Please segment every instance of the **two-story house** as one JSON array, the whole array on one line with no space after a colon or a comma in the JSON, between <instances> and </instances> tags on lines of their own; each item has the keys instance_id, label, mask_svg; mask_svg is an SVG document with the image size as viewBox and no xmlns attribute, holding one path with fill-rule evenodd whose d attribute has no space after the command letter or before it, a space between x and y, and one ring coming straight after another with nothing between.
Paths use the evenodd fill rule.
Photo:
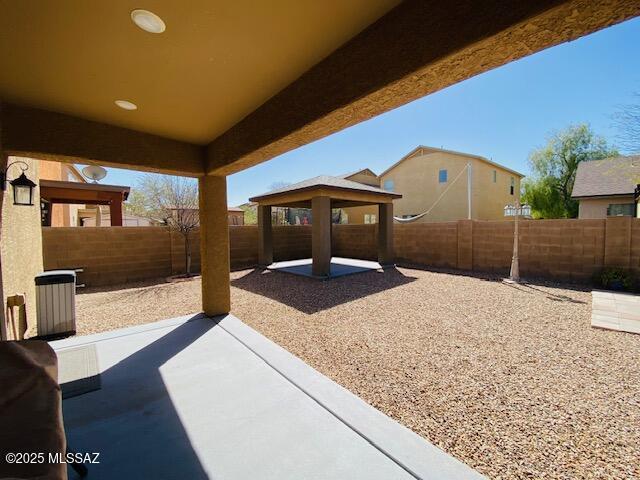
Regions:
<instances>
[{"instance_id":1,"label":"two-story house","mask_svg":"<svg viewBox=\"0 0 640 480\"><path fill-rule=\"evenodd\" d=\"M504 207L519 200L520 184L524 175L481 156L477 155L424 146L418 146L378 176L368 169L343 176L347 179L376 186L403 194L402 198L394 201L394 216L409 219L416 217L415 222L432 222L451 221L468 218L478 220L498 220L504 218ZM345 208L349 223L376 223L376 207Z\"/></svg>"}]
</instances>

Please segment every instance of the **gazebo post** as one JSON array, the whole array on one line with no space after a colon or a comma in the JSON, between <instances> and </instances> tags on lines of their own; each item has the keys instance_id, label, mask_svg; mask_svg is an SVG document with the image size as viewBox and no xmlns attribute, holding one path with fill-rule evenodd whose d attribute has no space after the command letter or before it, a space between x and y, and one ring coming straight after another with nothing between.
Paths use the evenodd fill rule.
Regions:
<instances>
[{"instance_id":1,"label":"gazebo post","mask_svg":"<svg viewBox=\"0 0 640 480\"><path fill-rule=\"evenodd\" d=\"M258 262L260 266L267 267L273 263L273 252L272 229L271 205L260 205L257 207L258 225Z\"/></svg>"},{"instance_id":2,"label":"gazebo post","mask_svg":"<svg viewBox=\"0 0 640 480\"><path fill-rule=\"evenodd\" d=\"M395 261L393 242L393 203L389 202L390 203L379 203L378 244L378 261L382 267L394 265Z\"/></svg>"},{"instance_id":3,"label":"gazebo post","mask_svg":"<svg viewBox=\"0 0 640 480\"><path fill-rule=\"evenodd\" d=\"M326 277L330 276L331 251L331 199L327 196L317 196L312 198L312 275L320 277Z\"/></svg>"},{"instance_id":4,"label":"gazebo post","mask_svg":"<svg viewBox=\"0 0 640 480\"><path fill-rule=\"evenodd\" d=\"M111 222L111 226L122 226L123 224L122 202L123 202L122 194L114 195L109 204L110 216ZM97 227L101 225L96 224Z\"/></svg>"}]
</instances>

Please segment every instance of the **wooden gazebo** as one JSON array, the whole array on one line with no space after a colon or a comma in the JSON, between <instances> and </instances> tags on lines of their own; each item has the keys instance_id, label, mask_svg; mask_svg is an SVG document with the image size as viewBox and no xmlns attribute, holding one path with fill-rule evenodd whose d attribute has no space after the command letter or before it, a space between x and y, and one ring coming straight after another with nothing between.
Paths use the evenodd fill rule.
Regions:
<instances>
[{"instance_id":1,"label":"wooden gazebo","mask_svg":"<svg viewBox=\"0 0 640 480\"><path fill-rule=\"evenodd\" d=\"M272 207L282 206L312 209L312 274L316 277L331 277L331 209L368 205L378 205L379 210L378 239L378 261L383 267L394 264L393 241L393 200L403 197L397 193L332 176L319 176L251 198L250 201L258 203L259 255L259 263L263 266L268 266L273 263L273 253L271 211Z\"/></svg>"}]
</instances>

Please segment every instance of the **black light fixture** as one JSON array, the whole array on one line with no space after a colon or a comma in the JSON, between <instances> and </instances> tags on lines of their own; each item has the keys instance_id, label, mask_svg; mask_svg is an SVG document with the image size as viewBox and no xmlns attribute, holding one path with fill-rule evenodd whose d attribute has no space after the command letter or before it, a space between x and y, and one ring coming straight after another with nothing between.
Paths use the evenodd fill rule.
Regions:
<instances>
[{"instance_id":1,"label":"black light fixture","mask_svg":"<svg viewBox=\"0 0 640 480\"><path fill-rule=\"evenodd\" d=\"M2 191L6 190L6 186L7 182L11 184L13 188L14 205L33 206L33 190L36 184L27 177L24 172L29 168L28 163L21 161L16 161L9 164L8 165L4 172L0 171L0 187ZM7 173L10 168L19 163L22 170L22 172L20 176L13 180L8 182L7 177Z\"/></svg>"}]
</instances>

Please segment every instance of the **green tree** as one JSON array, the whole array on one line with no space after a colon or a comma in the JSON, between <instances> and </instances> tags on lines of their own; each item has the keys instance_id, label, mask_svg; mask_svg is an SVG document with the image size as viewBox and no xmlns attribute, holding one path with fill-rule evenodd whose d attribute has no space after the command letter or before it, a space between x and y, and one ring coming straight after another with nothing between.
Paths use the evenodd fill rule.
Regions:
<instances>
[{"instance_id":1,"label":"green tree","mask_svg":"<svg viewBox=\"0 0 640 480\"><path fill-rule=\"evenodd\" d=\"M244 212L244 225L257 225L257 209L256 205L253 205L249 203L246 203L239 206Z\"/></svg>"},{"instance_id":2,"label":"green tree","mask_svg":"<svg viewBox=\"0 0 640 480\"><path fill-rule=\"evenodd\" d=\"M533 151L528 158L533 175L523 181L523 200L531 206L534 218L573 218L578 216L578 203L571 198L577 168L580 162L601 159L618 155L617 150L609 145L604 138L595 134L587 124L580 124L570 126L562 131L554 133L549 137L546 145Z\"/></svg>"}]
</instances>

